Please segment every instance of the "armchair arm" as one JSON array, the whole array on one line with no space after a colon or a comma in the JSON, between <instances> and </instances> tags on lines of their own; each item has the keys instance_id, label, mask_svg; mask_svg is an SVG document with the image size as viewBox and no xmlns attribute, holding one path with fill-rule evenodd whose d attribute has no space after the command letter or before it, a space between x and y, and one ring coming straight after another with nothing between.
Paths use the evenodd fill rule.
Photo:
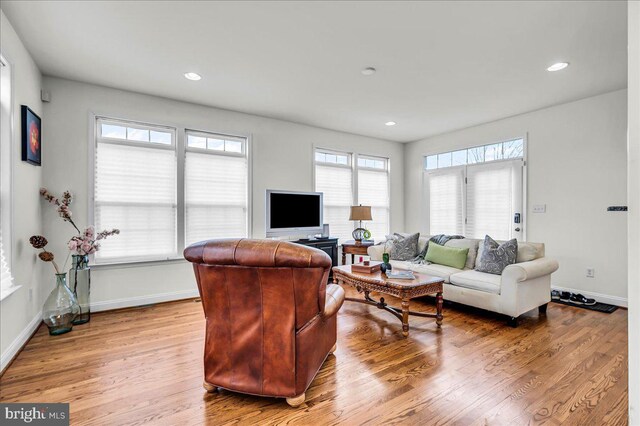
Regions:
<instances>
[{"instance_id":1,"label":"armchair arm","mask_svg":"<svg viewBox=\"0 0 640 426\"><path fill-rule=\"evenodd\" d=\"M382 261L382 256L384 252L385 245L384 241L383 243L379 243L379 244L368 247L367 251L372 261Z\"/></svg>"},{"instance_id":2,"label":"armchair arm","mask_svg":"<svg viewBox=\"0 0 640 426\"><path fill-rule=\"evenodd\" d=\"M326 318L326 316L332 316L336 314L342 305L344 301L345 297L345 293L343 288L339 285L335 284L331 284L327 286L326 293L326 297L324 310L323 314Z\"/></svg>"},{"instance_id":3,"label":"armchair arm","mask_svg":"<svg viewBox=\"0 0 640 426\"><path fill-rule=\"evenodd\" d=\"M521 282L547 275L549 275L554 272L560 267L556 260L545 257L531 261L523 262L510 265L505 268L502 274L504 280L506 279L512 282Z\"/></svg>"}]
</instances>

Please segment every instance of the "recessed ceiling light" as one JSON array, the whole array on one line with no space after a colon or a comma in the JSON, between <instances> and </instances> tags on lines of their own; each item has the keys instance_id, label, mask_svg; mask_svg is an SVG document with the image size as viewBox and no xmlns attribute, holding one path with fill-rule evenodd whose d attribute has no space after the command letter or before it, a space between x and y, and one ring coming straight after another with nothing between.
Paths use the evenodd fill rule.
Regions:
<instances>
[{"instance_id":1,"label":"recessed ceiling light","mask_svg":"<svg viewBox=\"0 0 640 426\"><path fill-rule=\"evenodd\" d=\"M389 121L384 124L387 126L393 126L397 124L397 123L393 121Z\"/></svg>"},{"instance_id":2,"label":"recessed ceiling light","mask_svg":"<svg viewBox=\"0 0 640 426\"><path fill-rule=\"evenodd\" d=\"M569 63L565 62L558 62L560 63L556 63L548 67L547 70L548 71L552 72L562 70L568 67Z\"/></svg>"},{"instance_id":3,"label":"recessed ceiling light","mask_svg":"<svg viewBox=\"0 0 640 426\"><path fill-rule=\"evenodd\" d=\"M364 68L361 72L363 75L368 76L372 75L376 73L376 69L373 67L366 67L368 68Z\"/></svg>"},{"instance_id":4,"label":"recessed ceiling light","mask_svg":"<svg viewBox=\"0 0 640 426\"><path fill-rule=\"evenodd\" d=\"M201 80L202 77L198 74L193 72L188 72L184 74L185 78L190 79L188 80L196 81Z\"/></svg>"}]
</instances>

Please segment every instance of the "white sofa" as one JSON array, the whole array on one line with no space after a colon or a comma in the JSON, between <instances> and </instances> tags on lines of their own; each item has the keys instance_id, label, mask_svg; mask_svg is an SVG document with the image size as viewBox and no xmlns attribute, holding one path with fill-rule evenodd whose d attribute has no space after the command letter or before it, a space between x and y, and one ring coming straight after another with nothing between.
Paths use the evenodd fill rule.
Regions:
<instances>
[{"instance_id":1,"label":"white sofa","mask_svg":"<svg viewBox=\"0 0 640 426\"><path fill-rule=\"evenodd\" d=\"M501 276L477 271L473 269L482 251L482 240L466 238L448 241L444 246L460 248L470 248L464 270L436 264L416 264L409 261L389 261L394 268L410 270L444 278L444 299L510 316L509 324L517 327L517 318L522 314L538 307L540 312L545 314L547 304L550 300L550 275L560 267L557 261L545 257L544 243L518 242L518 250L516 263L506 267ZM368 253L372 260L382 260L384 244L368 247ZM429 237L420 237L419 242L419 253L426 246Z\"/></svg>"}]
</instances>

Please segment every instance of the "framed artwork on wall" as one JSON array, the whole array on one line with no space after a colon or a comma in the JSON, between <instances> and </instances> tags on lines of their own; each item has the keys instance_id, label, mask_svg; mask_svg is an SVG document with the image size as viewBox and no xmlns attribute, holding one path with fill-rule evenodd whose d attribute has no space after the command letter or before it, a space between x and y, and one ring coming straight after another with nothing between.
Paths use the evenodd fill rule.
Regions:
<instances>
[{"instance_id":1,"label":"framed artwork on wall","mask_svg":"<svg viewBox=\"0 0 640 426\"><path fill-rule=\"evenodd\" d=\"M22 144L22 160L34 165L39 166L41 165L41 118L28 107L22 104L21 108Z\"/></svg>"}]
</instances>

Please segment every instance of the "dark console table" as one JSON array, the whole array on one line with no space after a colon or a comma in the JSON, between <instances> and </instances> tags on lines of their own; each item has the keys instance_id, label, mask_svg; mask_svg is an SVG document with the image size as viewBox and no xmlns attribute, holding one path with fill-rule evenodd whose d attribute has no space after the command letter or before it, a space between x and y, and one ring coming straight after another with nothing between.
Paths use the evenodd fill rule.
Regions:
<instances>
[{"instance_id":1,"label":"dark console table","mask_svg":"<svg viewBox=\"0 0 640 426\"><path fill-rule=\"evenodd\" d=\"M330 257L332 261L332 267L338 266L338 238L328 238L326 239L314 239L291 241L293 243L299 244L319 249L327 253ZM329 278L330 283L333 277L333 273L331 270Z\"/></svg>"}]
</instances>

